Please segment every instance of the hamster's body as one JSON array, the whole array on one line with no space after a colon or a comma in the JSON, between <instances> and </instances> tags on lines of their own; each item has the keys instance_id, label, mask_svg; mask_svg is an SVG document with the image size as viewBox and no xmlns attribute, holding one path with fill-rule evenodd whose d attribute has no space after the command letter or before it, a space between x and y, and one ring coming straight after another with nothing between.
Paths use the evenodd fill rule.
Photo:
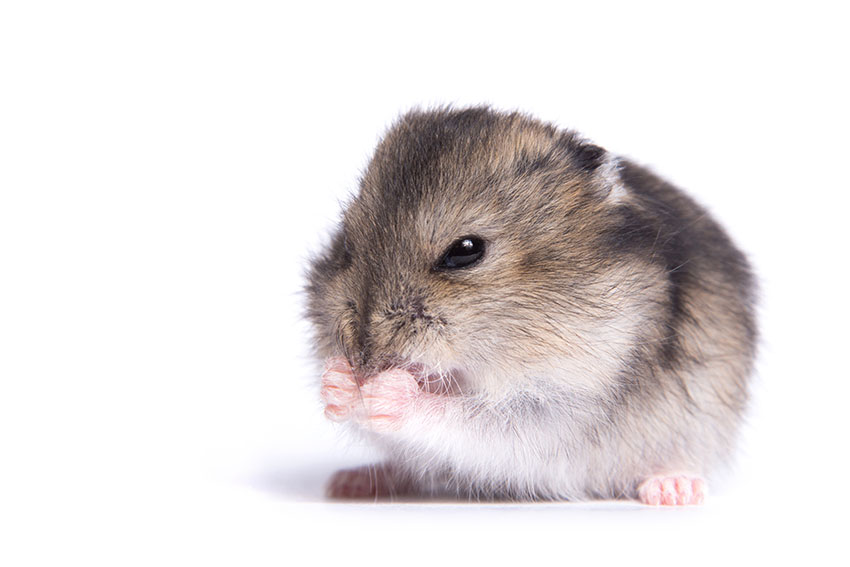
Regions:
<instances>
[{"instance_id":1,"label":"hamster's body","mask_svg":"<svg viewBox=\"0 0 850 567\"><path fill-rule=\"evenodd\" d=\"M563 131L520 114L473 108L412 112L402 118L380 143L330 248L314 263L310 276L308 313L315 326L318 354L328 360L322 390L329 418L350 423L387 450L388 464L372 471L343 471L330 485L333 496L365 496L377 493L449 494L475 498L564 499L639 497L647 503L688 503L701 500L704 478L729 460L747 401L756 340L752 279L746 260L703 209L677 189L643 169Z\"/></svg>"}]
</instances>

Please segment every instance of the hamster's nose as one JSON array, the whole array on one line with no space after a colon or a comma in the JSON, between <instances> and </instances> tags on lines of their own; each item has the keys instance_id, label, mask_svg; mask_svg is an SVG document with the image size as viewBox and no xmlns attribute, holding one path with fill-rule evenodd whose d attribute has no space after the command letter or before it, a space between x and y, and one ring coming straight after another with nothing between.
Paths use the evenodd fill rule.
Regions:
<instances>
[{"instance_id":1,"label":"hamster's nose","mask_svg":"<svg viewBox=\"0 0 850 567\"><path fill-rule=\"evenodd\" d=\"M359 371L367 367L371 358L372 344L370 334L372 304L370 294L366 293L363 297L347 301L338 329L337 341L340 348L354 370Z\"/></svg>"},{"instance_id":2,"label":"hamster's nose","mask_svg":"<svg viewBox=\"0 0 850 567\"><path fill-rule=\"evenodd\" d=\"M395 366L403 362L402 353L407 353L411 341L416 339L419 334L440 323L441 319L428 311L423 294L403 293L403 290L385 290L369 288L361 294L347 303L348 307L344 322L340 329L340 342L344 353L357 373L366 378Z\"/></svg>"}]
</instances>

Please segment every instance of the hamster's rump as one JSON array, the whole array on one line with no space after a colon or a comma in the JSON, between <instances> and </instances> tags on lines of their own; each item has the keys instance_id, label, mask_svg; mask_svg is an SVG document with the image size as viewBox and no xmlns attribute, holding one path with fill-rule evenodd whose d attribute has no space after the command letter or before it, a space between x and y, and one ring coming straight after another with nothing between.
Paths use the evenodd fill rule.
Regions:
<instances>
[{"instance_id":1,"label":"hamster's rump","mask_svg":"<svg viewBox=\"0 0 850 567\"><path fill-rule=\"evenodd\" d=\"M307 315L313 323L317 356L327 360L322 392L328 417L348 423L386 450L388 460L381 477L398 490L488 498L559 499L638 497L653 504L694 502L703 480L729 461L746 404L757 336L754 312L754 282L746 259L707 212L685 194L648 171L575 135L522 114L477 108L410 111L395 124L380 143L329 247L314 262L309 273Z\"/></svg>"}]
</instances>

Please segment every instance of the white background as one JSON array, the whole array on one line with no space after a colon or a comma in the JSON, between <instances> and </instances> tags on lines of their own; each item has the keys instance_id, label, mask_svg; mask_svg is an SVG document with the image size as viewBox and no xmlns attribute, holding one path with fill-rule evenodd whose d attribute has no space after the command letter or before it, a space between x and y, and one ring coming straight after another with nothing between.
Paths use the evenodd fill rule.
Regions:
<instances>
[{"instance_id":1,"label":"white background","mask_svg":"<svg viewBox=\"0 0 850 567\"><path fill-rule=\"evenodd\" d=\"M785 558L817 564L846 562L848 470L847 251L848 18L836 3L632 3L442 2L292 6L283 2L6 2L0 5L0 548L0 564L154 565L435 564L501 559L514 564L707 563ZM753 411L735 472L700 509L654 510L627 504L487 505L348 505L323 502L320 487L333 469L368 457L323 419L301 306L306 261L322 244L383 130L411 106L448 102L520 109L581 132L606 147L650 166L706 203L750 255L761 277L763 346Z\"/></svg>"}]
</instances>

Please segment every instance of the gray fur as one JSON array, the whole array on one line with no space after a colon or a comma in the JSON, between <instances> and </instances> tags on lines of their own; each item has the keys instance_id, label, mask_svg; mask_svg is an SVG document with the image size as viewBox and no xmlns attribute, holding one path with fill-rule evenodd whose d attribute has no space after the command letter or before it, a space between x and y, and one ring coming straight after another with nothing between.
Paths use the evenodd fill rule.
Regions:
<instances>
[{"instance_id":1,"label":"gray fur","mask_svg":"<svg viewBox=\"0 0 850 567\"><path fill-rule=\"evenodd\" d=\"M729 460L746 405L757 337L754 310L754 283L746 260L714 220L689 197L643 168L615 157L575 135L517 113L508 114L480 108L414 111L402 117L381 142L327 252L315 261L310 272L308 315L314 324L318 356L344 355L364 380L390 365L414 362L443 375L453 408L440 419L425 415L403 434L372 436L389 451L392 464L422 492L451 492L465 497L548 498L634 497L639 483L651 475L679 471L709 475ZM435 263L458 237L477 234L488 243L481 263L464 270L435 271Z\"/></svg>"}]
</instances>

